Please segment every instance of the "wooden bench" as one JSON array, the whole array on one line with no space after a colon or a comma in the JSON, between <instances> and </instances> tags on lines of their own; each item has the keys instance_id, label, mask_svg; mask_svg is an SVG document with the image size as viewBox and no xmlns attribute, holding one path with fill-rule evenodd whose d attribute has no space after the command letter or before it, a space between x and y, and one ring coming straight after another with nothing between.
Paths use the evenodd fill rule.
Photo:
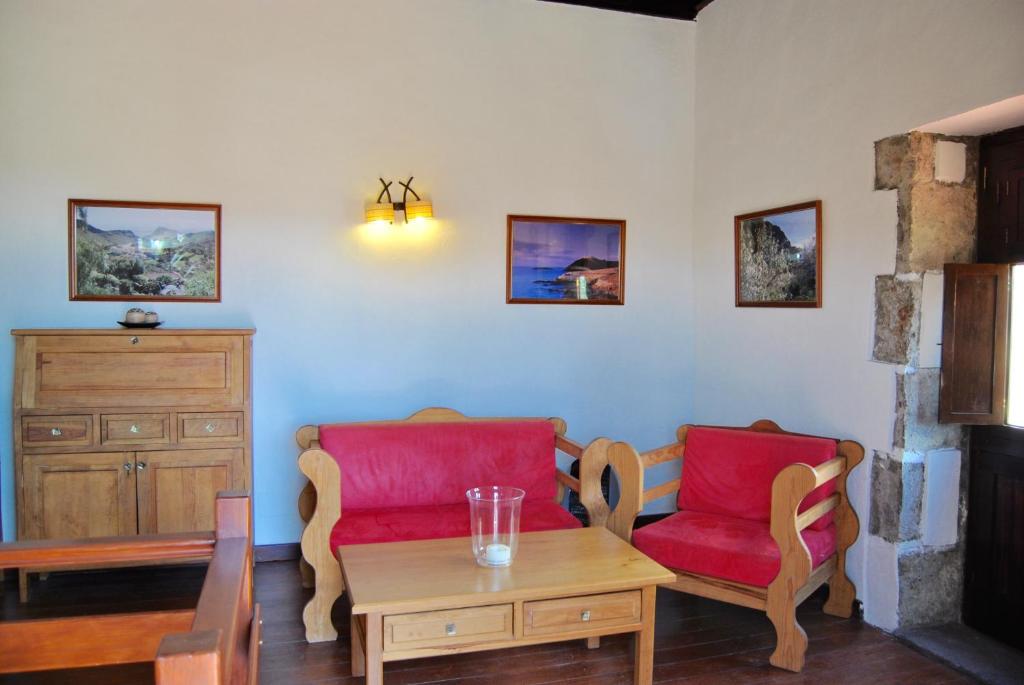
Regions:
<instances>
[{"instance_id":1,"label":"wooden bench","mask_svg":"<svg viewBox=\"0 0 1024 685\"><path fill-rule=\"evenodd\" d=\"M156 685L221 685L257 682L260 635L260 607L252 601L252 509L249 494L221 492L216 501L216 528L214 532L83 539L62 541L45 540L0 544L0 568L44 567L54 570L86 567L125 566L134 563L210 561L197 606L191 609L24 620L0 623L0 674L153 662Z\"/></svg>"},{"instance_id":2,"label":"wooden bench","mask_svg":"<svg viewBox=\"0 0 1024 685\"><path fill-rule=\"evenodd\" d=\"M521 522L522 531L577 527L581 524L559 506L564 499L565 487L579 493L579 480L555 468L556 450L578 459L588 450L604 449L611 441L598 439L586 447L566 437L566 423L560 418L471 418L449 408L427 408L403 420L303 426L295 436L302 451L298 459L300 470L309 480L299 498L299 512L306 525L301 538L303 583L316 589L303 612L307 642L334 640L338 634L331 621L331 609L345 588L333 547L341 545L469 535L468 505L465 498L466 482L473 481L469 486L497 484L510 485L527 489ZM406 453L400 456L407 469L393 469L394 482L386 482L379 472L388 469L390 447L379 449L374 445L386 443L416 455L414 460ZM346 523L360 526L364 540L352 535L341 538ZM418 507L409 507L410 520L403 520L404 497L416 497ZM429 533L408 523L417 515ZM473 431L483 448L465 436ZM522 438L521 450L507 448ZM372 523L385 515L389 525ZM343 494L342 475L350 479ZM353 472L343 474L342 462ZM431 491L422 497L417 488ZM420 440L409 450L407 442ZM383 534L374 537L375 527ZM421 510L429 508L427 519Z\"/></svg>"}]
</instances>

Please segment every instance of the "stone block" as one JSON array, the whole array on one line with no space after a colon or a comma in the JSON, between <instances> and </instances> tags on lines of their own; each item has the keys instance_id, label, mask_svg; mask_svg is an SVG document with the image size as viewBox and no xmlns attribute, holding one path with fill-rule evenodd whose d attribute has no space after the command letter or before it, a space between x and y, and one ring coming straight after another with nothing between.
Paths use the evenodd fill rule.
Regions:
<instances>
[{"instance_id":1,"label":"stone block","mask_svg":"<svg viewBox=\"0 0 1024 685\"><path fill-rule=\"evenodd\" d=\"M902 628L960 621L963 583L963 553L960 547L937 551L913 549L900 554L898 560L900 583L899 606L899 622Z\"/></svg>"},{"instance_id":2,"label":"stone block","mask_svg":"<svg viewBox=\"0 0 1024 685\"><path fill-rule=\"evenodd\" d=\"M940 368L928 368L897 375L897 394L896 415L894 423L894 448L922 454L932 450L944 448L960 448L963 441L962 427L958 424L939 424L938 419L939 393L940 387Z\"/></svg>"},{"instance_id":3,"label":"stone block","mask_svg":"<svg viewBox=\"0 0 1024 685\"><path fill-rule=\"evenodd\" d=\"M933 271L941 271L945 263L960 263L973 261L976 232L976 211L977 205L976 190L972 187L934 182L914 185L910 192L909 211L909 224L904 226L902 239L897 244L897 273Z\"/></svg>"},{"instance_id":4,"label":"stone block","mask_svg":"<svg viewBox=\"0 0 1024 685\"><path fill-rule=\"evenodd\" d=\"M875 317L873 353L873 360L897 364L909 364L917 353L919 332L919 312L922 293L922 284L920 280L908 280L882 275L875 278Z\"/></svg>"},{"instance_id":5,"label":"stone block","mask_svg":"<svg viewBox=\"0 0 1024 685\"><path fill-rule=\"evenodd\" d=\"M871 484L871 508L869 520L869 533L892 543L916 539L919 535L920 527L924 468L921 462L906 462L891 454L875 451L872 461Z\"/></svg>"},{"instance_id":6,"label":"stone block","mask_svg":"<svg viewBox=\"0 0 1024 685\"><path fill-rule=\"evenodd\" d=\"M889 190L898 188L905 178L912 178L912 170L913 160L909 155L910 147L909 134L902 134L880 140L875 143L875 190Z\"/></svg>"}]
</instances>

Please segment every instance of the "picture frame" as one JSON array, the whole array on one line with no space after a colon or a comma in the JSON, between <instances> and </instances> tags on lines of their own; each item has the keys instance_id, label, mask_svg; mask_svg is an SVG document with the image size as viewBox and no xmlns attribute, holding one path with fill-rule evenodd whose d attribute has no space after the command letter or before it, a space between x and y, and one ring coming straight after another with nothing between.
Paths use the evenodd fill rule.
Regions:
<instances>
[{"instance_id":1,"label":"picture frame","mask_svg":"<svg viewBox=\"0 0 1024 685\"><path fill-rule=\"evenodd\" d=\"M820 308L822 304L822 204L821 199L734 216L735 273L735 306L740 307L789 307Z\"/></svg>"},{"instance_id":2,"label":"picture frame","mask_svg":"<svg viewBox=\"0 0 1024 685\"><path fill-rule=\"evenodd\" d=\"M507 215L506 302L510 304L545 304L624 305L626 220L577 218L528 215Z\"/></svg>"},{"instance_id":3,"label":"picture frame","mask_svg":"<svg viewBox=\"0 0 1024 685\"><path fill-rule=\"evenodd\" d=\"M221 302L221 204L68 199L69 299L73 301L136 301Z\"/></svg>"}]
</instances>

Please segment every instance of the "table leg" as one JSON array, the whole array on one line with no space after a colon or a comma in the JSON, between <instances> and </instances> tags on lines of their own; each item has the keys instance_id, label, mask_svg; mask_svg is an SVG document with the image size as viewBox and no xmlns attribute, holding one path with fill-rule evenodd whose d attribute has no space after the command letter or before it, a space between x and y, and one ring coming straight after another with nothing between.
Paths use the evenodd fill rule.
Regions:
<instances>
[{"instance_id":1,"label":"table leg","mask_svg":"<svg viewBox=\"0 0 1024 685\"><path fill-rule=\"evenodd\" d=\"M634 673L634 685L651 685L653 677L654 631L654 625L656 586L642 587L641 610L642 629L634 635L634 656L635 660Z\"/></svg>"},{"instance_id":2,"label":"table leg","mask_svg":"<svg viewBox=\"0 0 1024 685\"><path fill-rule=\"evenodd\" d=\"M366 615L366 629L364 637L366 650L365 655L365 665L366 685L383 685L383 662L382 658L383 622L382 614L376 613Z\"/></svg>"},{"instance_id":3,"label":"table leg","mask_svg":"<svg viewBox=\"0 0 1024 685\"><path fill-rule=\"evenodd\" d=\"M361 635L363 631L362 620L360 616L352 615L350 623L350 652L351 672L353 676L365 676L365 647Z\"/></svg>"}]
</instances>

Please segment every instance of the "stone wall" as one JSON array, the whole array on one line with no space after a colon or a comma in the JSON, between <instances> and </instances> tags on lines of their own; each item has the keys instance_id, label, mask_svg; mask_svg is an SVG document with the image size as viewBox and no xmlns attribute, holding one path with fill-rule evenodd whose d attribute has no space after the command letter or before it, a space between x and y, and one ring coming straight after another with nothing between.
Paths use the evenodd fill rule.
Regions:
<instances>
[{"instance_id":1,"label":"stone wall","mask_svg":"<svg viewBox=\"0 0 1024 685\"><path fill-rule=\"evenodd\" d=\"M963 580L963 536L966 513L965 435L959 425L938 424L939 368L922 368L922 345L934 345L938 341L922 339L921 325L925 283L941 274L944 263L973 261L976 238L978 139L911 132L876 142L875 190L897 190L897 250L894 273L876 277L873 360L894 365L896 393L891 451L876 451L872 459L869 534L896 548L895 582L898 588L898 623L900 628L959 620ZM951 495L948 486L951 477L960 484ZM948 531L934 530L944 524ZM940 496L939 483L945 487Z\"/></svg>"}]
</instances>

